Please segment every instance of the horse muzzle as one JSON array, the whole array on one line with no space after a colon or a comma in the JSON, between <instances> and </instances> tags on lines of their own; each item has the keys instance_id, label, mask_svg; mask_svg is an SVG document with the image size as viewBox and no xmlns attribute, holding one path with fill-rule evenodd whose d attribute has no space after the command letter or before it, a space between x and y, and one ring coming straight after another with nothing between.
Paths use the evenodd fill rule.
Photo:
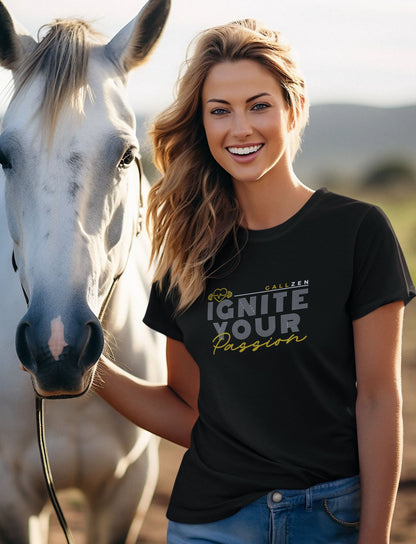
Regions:
<instances>
[{"instance_id":1,"label":"horse muzzle","mask_svg":"<svg viewBox=\"0 0 416 544\"><path fill-rule=\"evenodd\" d=\"M86 392L91 385L95 369L95 365L101 354L104 344L104 336L100 322L86 304L81 307L75 306L52 318L46 318L51 313L35 304L30 306L28 311L19 323L16 333L16 351L23 367L30 373L35 391L42 398L59 398L79 396Z\"/></svg>"}]
</instances>

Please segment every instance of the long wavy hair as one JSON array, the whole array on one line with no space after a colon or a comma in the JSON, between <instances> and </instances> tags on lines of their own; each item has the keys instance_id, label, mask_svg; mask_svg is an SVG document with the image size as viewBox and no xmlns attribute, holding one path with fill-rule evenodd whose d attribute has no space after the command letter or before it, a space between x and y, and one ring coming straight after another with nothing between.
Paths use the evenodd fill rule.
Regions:
<instances>
[{"instance_id":1,"label":"long wavy hair","mask_svg":"<svg viewBox=\"0 0 416 544\"><path fill-rule=\"evenodd\" d=\"M182 76L178 79L175 101L156 118L150 132L153 142L155 163L163 177L151 188L148 201L147 225L152 237L151 259L156 263L154 279L159 285L168 276L170 290L177 288L179 294L178 311L188 308L203 292L218 250L230 236L234 239L238 254L237 231L245 222L235 195L230 175L218 165L209 151L202 120L201 94L207 74L216 64L229 61L254 60L268 70L280 83L287 106L293 117L295 126L291 133L290 149L292 161L299 147L302 134L308 119L308 103L304 80L298 70L290 48L283 40L281 34L271 30L254 20L248 19L205 30L190 47Z\"/></svg>"}]
</instances>

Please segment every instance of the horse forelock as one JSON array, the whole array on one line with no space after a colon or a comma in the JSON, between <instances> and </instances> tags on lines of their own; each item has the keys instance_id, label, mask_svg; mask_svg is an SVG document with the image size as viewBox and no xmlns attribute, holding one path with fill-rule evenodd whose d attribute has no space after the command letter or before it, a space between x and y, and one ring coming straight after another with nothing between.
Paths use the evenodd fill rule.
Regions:
<instances>
[{"instance_id":1,"label":"horse forelock","mask_svg":"<svg viewBox=\"0 0 416 544\"><path fill-rule=\"evenodd\" d=\"M86 96L91 92L87 80L87 72L89 55L93 46L104 43L104 37L92 29L90 25L84 21L78 19L64 20L58 19L51 24L43 27L39 31L49 29L29 56L23 59L15 75L15 90L14 97L22 93L26 87L38 76L42 76L44 83L43 93L40 106L36 112L42 116L42 129L50 136L54 132L59 114L64 105L68 106L74 111L83 114Z\"/></svg>"}]
</instances>

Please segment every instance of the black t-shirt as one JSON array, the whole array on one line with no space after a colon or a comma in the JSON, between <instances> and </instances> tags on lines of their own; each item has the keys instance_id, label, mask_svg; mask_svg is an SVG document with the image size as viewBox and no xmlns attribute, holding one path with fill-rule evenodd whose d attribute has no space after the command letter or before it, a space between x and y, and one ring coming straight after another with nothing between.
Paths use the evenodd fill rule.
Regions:
<instances>
[{"instance_id":1,"label":"black t-shirt","mask_svg":"<svg viewBox=\"0 0 416 544\"><path fill-rule=\"evenodd\" d=\"M355 475L359 471L355 413L356 383L352 322L384 304L398 300L409 301L415 293L403 255L388 219L377 207L319 189L292 219L274 228L246 233L247 239L236 264L232 267L227 247L219 254L216 265L229 264L208 280L205 293L185 312L177 314L175 298L153 286L145 321L151 327L174 339L182 341L200 368L199 418L193 429L190 449L185 453L174 487L168 512L169 519L187 523L206 523L230 516L243 506L274 489L302 489L323 482Z\"/></svg>"}]
</instances>

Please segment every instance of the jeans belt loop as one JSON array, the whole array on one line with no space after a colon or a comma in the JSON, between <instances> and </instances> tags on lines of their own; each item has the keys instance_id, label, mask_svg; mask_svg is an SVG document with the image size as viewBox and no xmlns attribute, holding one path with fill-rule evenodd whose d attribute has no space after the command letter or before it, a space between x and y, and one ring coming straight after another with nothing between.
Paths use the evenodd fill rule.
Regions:
<instances>
[{"instance_id":1,"label":"jeans belt loop","mask_svg":"<svg viewBox=\"0 0 416 544\"><path fill-rule=\"evenodd\" d=\"M308 511L312 511L312 490L309 488L307 488L305 494L305 510Z\"/></svg>"}]
</instances>

